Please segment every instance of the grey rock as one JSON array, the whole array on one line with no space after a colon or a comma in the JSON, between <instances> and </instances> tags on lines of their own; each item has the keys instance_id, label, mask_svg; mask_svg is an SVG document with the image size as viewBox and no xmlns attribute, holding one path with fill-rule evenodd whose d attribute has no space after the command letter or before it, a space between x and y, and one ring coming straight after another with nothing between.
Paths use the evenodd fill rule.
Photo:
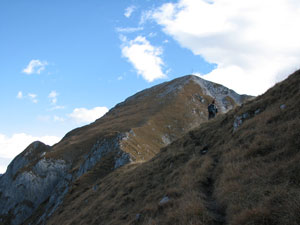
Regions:
<instances>
[{"instance_id":1,"label":"grey rock","mask_svg":"<svg viewBox=\"0 0 300 225\"><path fill-rule=\"evenodd\" d=\"M117 157L116 159L115 157L115 163L114 168L116 169L132 161L131 160L131 159L129 154L125 152L121 151L120 151Z\"/></svg>"},{"instance_id":2,"label":"grey rock","mask_svg":"<svg viewBox=\"0 0 300 225\"><path fill-rule=\"evenodd\" d=\"M254 113L255 115L259 115L257 114L261 113L261 109L257 109Z\"/></svg>"},{"instance_id":3,"label":"grey rock","mask_svg":"<svg viewBox=\"0 0 300 225\"><path fill-rule=\"evenodd\" d=\"M240 126L242 125L243 121L243 117L241 116L237 116L234 121L233 125L234 131Z\"/></svg>"},{"instance_id":4,"label":"grey rock","mask_svg":"<svg viewBox=\"0 0 300 225\"><path fill-rule=\"evenodd\" d=\"M110 139L98 140L90 150L89 154L85 155L85 159L80 167L77 172L72 175L67 173L57 186L55 188L51 195L50 199L45 208L44 213L40 218L36 224L45 223L46 219L52 215L62 203L65 195L66 195L69 189L69 185L71 181L74 181L87 172L93 168L102 158L104 156L108 153L113 151L117 152L115 159L115 163L114 168L116 169L130 162L131 160L129 153L123 152L120 148L120 141L126 138L126 134L120 134L115 137ZM94 185L92 190L96 191L98 189L98 185Z\"/></svg>"},{"instance_id":5,"label":"grey rock","mask_svg":"<svg viewBox=\"0 0 300 225\"><path fill-rule=\"evenodd\" d=\"M0 214L7 214L11 209L16 217L11 221L13 225L22 223L25 219L29 217L38 206L49 197L55 187L65 175L69 167L63 160L50 160L42 159L33 166L32 170L26 171L17 171L16 168L20 168L20 161L23 166L25 161L21 156L9 166L7 173L1 177L0 189L3 191L0 200ZM17 162L17 166L13 164Z\"/></svg>"},{"instance_id":6,"label":"grey rock","mask_svg":"<svg viewBox=\"0 0 300 225\"><path fill-rule=\"evenodd\" d=\"M240 127L246 119L250 118L251 116L251 114L247 112L245 113L244 113L240 116L236 116L234 121L233 126L234 131Z\"/></svg>"},{"instance_id":7,"label":"grey rock","mask_svg":"<svg viewBox=\"0 0 300 225\"><path fill-rule=\"evenodd\" d=\"M70 182L74 181L87 172L93 168L102 158L104 156L108 153L113 151L117 152L115 159L115 163L114 168L116 169L130 162L131 160L129 153L123 152L120 148L120 141L124 139L129 134L120 134L115 137L110 139L98 140L91 149L89 153L84 156L84 161L75 174L71 175L73 174L66 173L64 177L57 185L54 189L48 202L46 206L43 215L39 219L36 224L45 223L46 219L52 215L62 203L64 198L68 191ZM99 188L98 185L94 185L92 190L96 191ZM39 167L45 167L41 162ZM51 171L51 167L47 168Z\"/></svg>"},{"instance_id":8,"label":"grey rock","mask_svg":"<svg viewBox=\"0 0 300 225\"><path fill-rule=\"evenodd\" d=\"M281 106L280 104L280 109L283 110L287 107L285 106L287 105L283 104Z\"/></svg>"},{"instance_id":9,"label":"grey rock","mask_svg":"<svg viewBox=\"0 0 300 225\"><path fill-rule=\"evenodd\" d=\"M250 117L250 115L247 111L246 113L244 113L243 112L242 117L244 120Z\"/></svg>"},{"instance_id":10,"label":"grey rock","mask_svg":"<svg viewBox=\"0 0 300 225\"><path fill-rule=\"evenodd\" d=\"M115 137L111 139L107 139L99 140L97 142L92 148L89 154L85 156L85 160L83 164L80 167L77 173L76 178L77 178L84 174L92 168L100 161L102 157L108 153L113 151L118 152L118 157L116 157L115 162L115 168L117 168L125 164L130 162L130 155L122 151L120 147L120 143L124 138L126 139L128 135L129 134L120 134Z\"/></svg>"},{"instance_id":11,"label":"grey rock","mask_svg":"<svg viewBox=\"0 0 300 225\"><path fill-rule=\"evenodd\" d=\"M212 82L208 81L196 76L192 76L191 79L201 87L205 93L205 94L210 96L215 99L217 104L220 108L219 107L220 111L224 113L228 111L233 107L229 101L226 99L229 97L233 99L236 103L236 104L241 105L243 102L245 97L244 95L240 95L235 92L234 91L223 86Z\"/></svg>"},{"instance_id":12,"label":"grey rock","mask_svg":"<svg viewBox=\"0 0 300 225\"><path fill-rule=\"evenodd\" d=\"M100 185L94 185L93 188L94 191L97 191L99 186Z\"/></svg>"},{"instance_id":13,"label":"grey rock","mask_svg":"<svg viewBox=\"0 0 300 225\"><path fill-rule=\"evenodd\" d=\"M162 141L165 145L169 145L171 142L171 140L168 134L166 134L162 136Z\"/></svg>"},{"instance_id":14,"label":"grey rock","mask_svg":"<svg viewBox=\"0 0 300 225\"><path fill-rule=\"evenodd\" d=\"M10 177L14 177L20 169L26 166L27 164L28 166L29 161L26 157L19 155L18 155L9 165L5 174Z\"/></svg>"},{"instance_id":15,"label":"grey rock","mask_svg":"<svg viewBox=\"0 0 300 225\"><path fill-rule=\"evenodd\" d=\"M160 201L159 204L160 206L164 205L170 201L170 198L168 196L164 196Z\"/></svg>"},{"instance_id":16,"label":"grey rock","mask_svg":"<svg viewBox=\"0 0 300 225\"><path fill-rule=\"evenodd\" d=\"M205 146L200 152L201 155L205 155L208 151L209 150L208 147L209 146Z\"/></svg>"},{"instance_id":17,"label":"grey rock","mask_svg":"<svg viewBox=\"0 0 300 225\"><path fill-rule=\"evenodd\" d=\"M137 215L136 213L136 217L135 220L138 221L141 219L142 216L139 212Z\"/></svg>"},{"instance_id":18,"label":"grey rock","mask_svg":"<svg viewBox=\"0 0 300 225\"><path fill-rule=\"evenodd\" d=\"M199 94L197 93L198 94L194 94L193 96L193 98L194 96L193 101L194 99L195 98L202 103L205 103L206 102L204 98Z\"/></svg>"},{"instance_id":19,"label":"grey rock","mask_svg":"<svg viewBox=\"0 0 300 225\"><path fill-rule=\"evenodd\" d=\"M43 214L38 220L36 224L45 224L46 219L52 215L62 203L65 196L68 192L69 188L68 188L70 181L70 179L63 179L58 183L52 192L48 202L47 203L44 209L44 213ZM69 175L65 176L68 177L69 177Z\"/></svg>"}]
</instances>

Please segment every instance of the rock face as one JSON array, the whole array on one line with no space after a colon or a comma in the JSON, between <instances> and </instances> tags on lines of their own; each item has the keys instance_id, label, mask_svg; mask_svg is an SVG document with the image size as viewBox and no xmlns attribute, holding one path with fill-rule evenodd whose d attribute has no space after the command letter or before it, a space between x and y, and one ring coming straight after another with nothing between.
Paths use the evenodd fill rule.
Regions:
<instances>
[{"instance_id":1,"label":"rock face","mask_svg":"<svg viewBox=\"0 0 300 225\"><path fill-rule=\"evenodd\" d=\"M140 92L127 99L112 109L102 118L87 126L73 130L66 135L61 142L51 147L47 146L40 142L34 142L23 152L12 161L4 175L0 177L0 223L17 225L23 223L34 213L35 216L30 219L31 224L45 224L47 220L63 203L65 197L80 178L97 166L100 177L105 177L114 170L128 163L148 160L154 157L162 147L167 145L191 129L207 121L207 106L214 98L220 111L224 113L247 100L250 96L242 96L220 85L206 81L198 77L190 75L158 85Z\"/></svg>"},{"instance_id":2,"label":"rock face","mask_svg":"<svg viewBox=\"0 0 300 225\"><path fill-rule=\"evenodd\" d=\"M47 159L42 157L43 154L51 148L40 142L34 142L21 154L15 158L8 168L6 173L0 178L0 188L1 192L0 205L0 210L3 218L0 219L4 222L4 218L9 219L11 224L19 224L25 220L43 201L47 199L57 185L66 175L68 167L64 160Z\"/></svg>"},{"instance_id":3,"label":"rock face","mask_svg":"<svg viewBox=\"0 0 300 225\"><path fill-rule=\"evenodd\" d=\"M235 92L234 91L223 86L215 83L210 82L206 80L197 78L199 77L192 77L192 78L194 82L196 82L202 89L204 94L209 96L215 99L220 109L223 113L227 112L233 108L236 104L241 105L247 99L252 98L254 98L246 95L240 95Z\"/></svg>"}]
</instances>

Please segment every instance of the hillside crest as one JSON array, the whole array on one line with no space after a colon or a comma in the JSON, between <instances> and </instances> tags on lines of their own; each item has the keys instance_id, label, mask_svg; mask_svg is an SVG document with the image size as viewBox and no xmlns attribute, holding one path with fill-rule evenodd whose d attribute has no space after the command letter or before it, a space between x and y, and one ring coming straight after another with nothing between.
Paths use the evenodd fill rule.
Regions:
<instances>
[{"instance_id":1,"label":"hillside crest","mask_svg":"<svg viewBox=\"0 0 300 225\"><path fill-rule=\"evenodd\" d=\"M163 83L142 91L128 98L123 102L117 105L104 116L89 125L75 129L67 134L60 142L51 147L39 142L34 142L15 158L9 166L7 171L0 179L0 220L8 224L21 224L33 214L40 215L30 224L44 224L51 216L64 202L65 197L71 192L74 185L83 177L90 173L96 168L100 171L98 178L105 178L115 170L131 162L144 162L150 160L158 154L161 148L166 146L192 129L207 121L207 106L214 98L222 114L241 104L251 97L241 96L226 87L204 80L196 76L189 75L167 82Z\"/></svg>"}]
</instances>

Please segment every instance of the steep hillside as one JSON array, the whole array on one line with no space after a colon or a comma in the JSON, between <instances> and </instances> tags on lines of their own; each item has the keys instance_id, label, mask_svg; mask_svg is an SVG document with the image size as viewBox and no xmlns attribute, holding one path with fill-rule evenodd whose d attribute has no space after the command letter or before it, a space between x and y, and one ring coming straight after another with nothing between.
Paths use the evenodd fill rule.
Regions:
<instances>
[{"instance_id":1,"label":"steep hillside","mask_svg":"<svg viewBox=\"0 0 300 225\"><path fill-rule=\"evenodd\" d=\"M278 84L263 95L229 112L203 124L162 149L157 155L147 162L130 163L103 177L103 167L98 163L94 168L74 182L61 205L46 222L46 224L81 224L103 224L107 225L132 224L209 225L300 225L300 219L300 122L300 70L286 80ZM41 213L37 213L24 224L38 224Z\"/></svg>"},{"instance_id":2,"label":"steep hillside","mask_svg":"<svg viewBox=\"0 0 300 225\"><path fill-rule=\"evenodd\" d=\"M105 178L116 169L121 167L131 162L138 163L144 162L154 157L162 148L192 129L207 121L207 105L214 97L221 112L225 112L244 102L250 96L241 96L230 90L220 85L206 81L196 76L186 76L156 86L140 92L114 107L103 117L91 124L74 130L68 133L61 142L51 147L38 142L31 145L11 163L6 173L0 179L0 222L7 224L20 224L36 210L34 224L42 224L57 211L65 201L65 196L74 193L74 189L87 173L93 173L96 169L98 179Z\"/></svg>"}]
</instances>

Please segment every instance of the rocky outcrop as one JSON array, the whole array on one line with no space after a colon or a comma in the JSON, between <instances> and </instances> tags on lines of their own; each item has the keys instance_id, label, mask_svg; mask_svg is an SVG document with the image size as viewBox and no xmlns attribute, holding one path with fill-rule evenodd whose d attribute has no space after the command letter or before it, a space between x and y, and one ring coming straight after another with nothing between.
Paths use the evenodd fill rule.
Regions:
<instances>
[{"instance_id":1,"label":"rocky outcrop","mask_svg":"<svg viewBox=\"0 0 300 225\"><path fill-rule=\"evenodd\" d=\"M49 188L52 192L46 194L48 200L44 202L43 211L42 215L33 223L37 224L44 224L48 218L52 215L63 202L65 196L74 182L83 175L89 171L107 155L113 153L114 157L112 164L111 170L116 169L128 163L132 160L129 154L121 150L120 145L122 139L126 139L126 135L119 133L115 134L115 135L98 140L96 142L87 154L83 156L84 160L78 170L73 171L69 170L63 170L65 171L64 175L59 177L59 180L54 187ZM44 164L41 160L38 164Z\"/></svg>"},{"instance_id":2,"label":"rocky outcrop","mask_svg":"<svg viewBox=\"0 0 300 225\"><path fill-rule=\"evenodd\" d=\"M36 142L32 144L10 164L5 174L0 179L0 210L1 214L0 221L4 223L19 224L26 220L39 205L46 200L47 201L44 207L44 214L39 218L38 223L43 223L59 206L62 202L65 195L68 192L70 184L95 166L100 161L102 157L111 152L115 152L115 161L112 167L115 169L131 161L129 154L120 150L120 142L125 135L118 134L113 138L105 139L96 142L88 154L84 156L85 160L77 171L73 174L70 172L71 164L61 159L48 159L44 157L37 159L35 158L36 163L31 162L32 154L37 152L38 148L43 147L47 149L49 148L40 142ZM45 152L40 154L40 156L46 156Z\"/></svg>"},{"instance_id":3,"label":"rocky outcrop","mask_svg":"<svg viewBox=\"0 0 300 225\"><path fill-rule=\"evenodd\" d=\"M204 92L205 95L208 95L214 99L215 99L220 109L223 113L227 112L232 109L235 105L240 105L248 99L254 98L254 97L246 95L240 95L236 93L236 92L221 85L205 80L195 76L193 76L192 79L195 82L201 87Z\"/></svg>"},{"instance_id":4,"label":"rocky outcrop","mask_svg":"<svg viewBox=\"0 0 300 225\"><path fill-rule=\"evenodd\" d=\"M98 140L93 146L90 152L84 156L85 160L82 164L77 172L76 177L77 178L84 174L92 168L100 161L103 156L109 153L114 152L115 152L115 159L114 168L117 168L131 161L130 156L130 155L126 153L121 150L120 145L121 140L126 136L122 134L117 134L115 137L111 138L105 138L102 140Z\"/></svg>"},{"instance_id":5,"label":"rocky outcrop","mask_svg":"<svg viewBox=\"0 0 300 225\"><path fill-rule=\"evenodd\" d=\"M35 142L22 154L17 157L9 166L6 173L0 178L0 187L1 193L0 204L1 220L4 220L3 217L10 217L10 224L19 224L25 220L42 202L46 200L60 181L66 174L69 168L65 161L42 158L33 164L30 160L32 153L42 149L46 150L49 147L39 142ZM32 167L25 167L29 164L32 164Z\"/></svg>"}]
</instances>

